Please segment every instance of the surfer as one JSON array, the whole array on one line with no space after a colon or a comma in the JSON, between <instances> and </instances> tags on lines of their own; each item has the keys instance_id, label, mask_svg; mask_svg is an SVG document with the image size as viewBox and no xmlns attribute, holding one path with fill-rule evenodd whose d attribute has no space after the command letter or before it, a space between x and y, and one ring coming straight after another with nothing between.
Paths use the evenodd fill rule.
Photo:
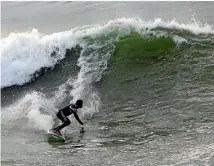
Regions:
<instances>
[{"instance_id":1,"label":"surfer","mask_svg":"<svg viewBox=\"0 0 214 166\"><path fill-rule=\"evenodd\" d=\"M60 130L67 126L71 123L67 116L71 115L72 114L73 114L76 120L82 125L84 125L79 118L77 114L78 109L83 107L83 101L81 100L77 100L75 104L71 104L64 108L60 110L56 113L57 118L61 120L62 122L62 124L50 130L53 132L60 135L61 134ZM84 132L84 127L82 127L80 132Z\"/></svg>"}]
</instances>

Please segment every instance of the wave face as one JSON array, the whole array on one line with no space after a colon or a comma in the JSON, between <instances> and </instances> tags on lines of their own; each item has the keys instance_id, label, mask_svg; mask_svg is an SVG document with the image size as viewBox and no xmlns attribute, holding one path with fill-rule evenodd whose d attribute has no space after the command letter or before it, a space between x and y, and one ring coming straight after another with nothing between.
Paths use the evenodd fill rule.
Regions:
<instances>
[{"instance_id":1,"label":"wave face","mask_svg":"<svg viewBox=\"0 0 214 166\"><path fill-rule=\"evenodd\" d=\"M110 66L112 71L111 78L107 77L110 81L120 78L117 82L127 82L119 75L116 77L114 73L119 73L120 69L128 73L127 69L131 66L146 66L163 61L171 61L177 57L184 60L189 58L192 59L205 56L212 58L214 32L209 25L200 25L196 22L188 24L179 23L173 20L166 22L160 19L152 21L144 21L138 18L119 18L121 19L112 20L103 25L83 26L66 31L47 35L41 34L38 30L34 29L30 32L20 33L12 33L1 41L2 55L2 63L1 88L6 88L17 85L22 86L29 82L33 82L46 72L49 79L48 84L54 84L52 78L54 74L60 82L51 98L46 96L40 92L29 92L20 99L18 107L12 105L5 110L16 110L16 115L10 111L4 111L3 117L26 117L37 126L45 130L53 124L52 119L49 115L56 111L59 104L65 100L73 102L80 98L84 100L86 106L82 115L91 117L94 113L98 112L101 105L99 94L94 88L94 84L100 81L103 77L103 73ZM77 61L71 60L72 56L77 56ZM42 108L46 105L52 105L52 108ZM42 110L50 110L43 114ZM108 85L107 89L114 89ZM79 69L74 69L75 65ZM27 111L23 115L23 110ZM71 76L70 73L76 73ZM111 83L116 85L115 82ZM56 66L62 66L57 68ZM132 82L132 79L128 81Z\"/></svg>"},{"instance_id":2,"label":"wave face","mask_svg":"<svg viewBox=\"0 0 214 166\"><path fill-rule=\"evenodd\" d=\"M133 36L128 36L132 33L136 33L143 38L140 44L145 49L163 49L161 48L152 48L155 44L157 47L160 43L165 50L167 46L172 47L173 44L178 45L182 43L188 43L189 36L193 35L193 39L201 34L209 35L213 35L214 32L209 25L202 25L195 22L188 24L179 23L173 20L166 22L160 19L157 19L153 21L144 21L138 18L119 18L121 19L111 20L107 24L101 25L85 26L72 29L68 31L61 32L48 35L41 34L38 30L34 29L30 32L20 33L12 33L7 37L3 38L1 42L2 56L2 65L1 88L8 87L15 85L22 85L28 82L35 80L34 78L39 76L39 71L47 69L53 69L55 65L59 63L62 59L66 58L66 49L70 49L78 45L82 47L83 50L80 56L78 64L81 68L81 73L86 73L87 70L94 70L95 66L100 65L107 66L107 60L110 58L114 51L115 44L120 40L125 40L120 38L125 38L126 42L128 39L127 45L131 44ZM87 64L91 60L95 62L98 60L97 64ZM123 51L117 43L117 50ZM101 51L103 55L96 57ZM100 71L107 67L101 67ZM120 44L125 41L119 41ZM134 41L139 44L138 40ZM89 49L93 50L90 53ZM97 59L101 58L101 60Z\"/></svg>"}]
</instances>

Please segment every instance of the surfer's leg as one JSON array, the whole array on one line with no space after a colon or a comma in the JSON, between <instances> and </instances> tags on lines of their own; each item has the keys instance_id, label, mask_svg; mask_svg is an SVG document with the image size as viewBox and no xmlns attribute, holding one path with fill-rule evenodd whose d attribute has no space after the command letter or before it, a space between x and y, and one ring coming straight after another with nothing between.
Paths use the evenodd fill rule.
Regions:
<instances>
[{"instance_id":1,"label":"surfer's leg","mask_svg":"<svg viewBox=\"0 0 214 166\"><path fill-rule=\"evenodd\" d=\"M55 128L54 129L54 130L58 130L58 131L69 125L70 125L71 122L70 121L63 113L61 110L57 116L62 122L63 124L60 125Z\"/></svg>"},{"instance_id":2,"label":"surfer's leg","mask_svg":"<svg viewBox=\"0 0 214 166\"><path fill-rule=\"evenodd\" d=\"M67 118L66 122L65 120L63 124L58 126L58 127L55 128L55 130L59 130L58 131L69 125L71 124L69 123L71 123L69 119Z\"/></svg>"}]
</instances>

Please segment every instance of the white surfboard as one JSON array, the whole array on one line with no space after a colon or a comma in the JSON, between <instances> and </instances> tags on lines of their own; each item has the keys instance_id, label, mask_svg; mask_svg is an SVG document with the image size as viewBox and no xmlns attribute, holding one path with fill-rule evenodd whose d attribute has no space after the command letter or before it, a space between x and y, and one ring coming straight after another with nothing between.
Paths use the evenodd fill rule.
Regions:
<instances>
[{"instance_id":1,"label":"white surfboard","mask_svg":"<svg viewBox=\"0 0 214 166\"><path fill-rule=\"evenodd\" d=\"M64 143L65 139L63 135L56 134L49 130L48 130L47 134L48 138L48 141L63 141Z\"/></svg>"}]
</instances>

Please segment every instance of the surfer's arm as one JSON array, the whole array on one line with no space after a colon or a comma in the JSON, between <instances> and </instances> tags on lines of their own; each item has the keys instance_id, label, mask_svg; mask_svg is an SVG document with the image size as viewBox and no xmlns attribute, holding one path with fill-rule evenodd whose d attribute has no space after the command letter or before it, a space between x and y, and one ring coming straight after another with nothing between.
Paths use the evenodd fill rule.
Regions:
<instances>
[{"instance_id":1,"label":"surfer's arm","mask_svg":"<svg viewBox=\"0 0 214 166\"><path fill-rule=\"evenodd\" d=\"M82 125L83 125L83 124L79 118L76 112L73 113L76 120Z\"/></svg>"}]
</instances>

